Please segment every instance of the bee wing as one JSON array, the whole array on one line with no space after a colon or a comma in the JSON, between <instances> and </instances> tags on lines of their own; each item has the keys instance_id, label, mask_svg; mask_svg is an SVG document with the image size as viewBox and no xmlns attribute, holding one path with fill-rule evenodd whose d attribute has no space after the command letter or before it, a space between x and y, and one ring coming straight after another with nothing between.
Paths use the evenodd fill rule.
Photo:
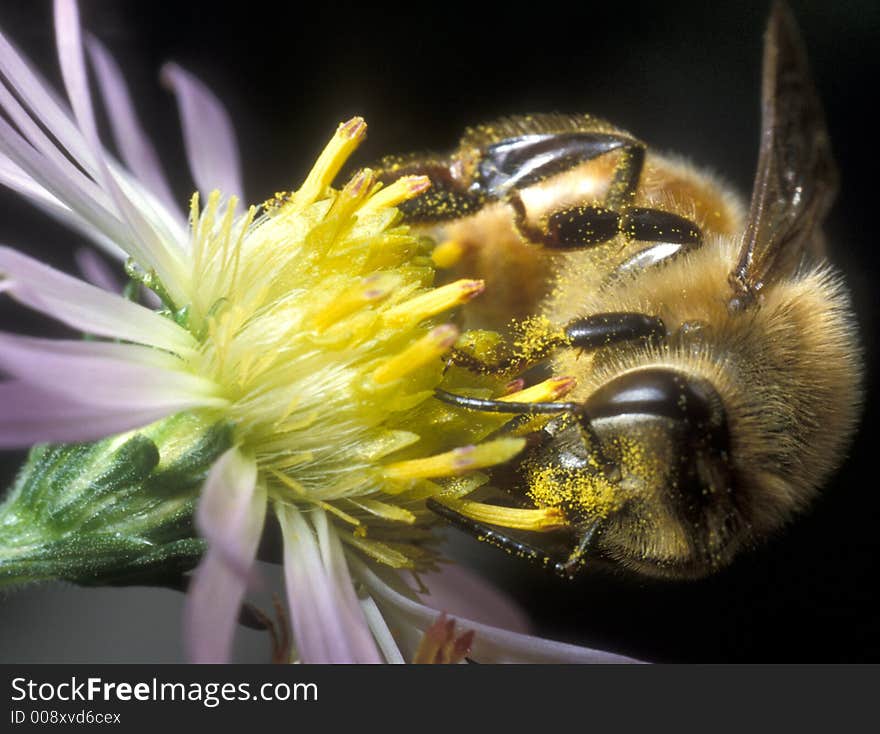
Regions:
<instances>
[{"instance_id":1,"label":"bee wing","mask_svg":"<svg viewBox=\"0 0 880 734\"><path fill-rule=\"evenodd\" d=\"M762 87L762 125L760 153L747 224L738 261L729 279L741 304L750 303L764 285L795 271L806 253L820 254L824 248L820 228L836 193L837 173L831 152L822 107L810 76L804 45L792 14L784 2L775 2L765 39Z\"/></svg>"}]
</instances>

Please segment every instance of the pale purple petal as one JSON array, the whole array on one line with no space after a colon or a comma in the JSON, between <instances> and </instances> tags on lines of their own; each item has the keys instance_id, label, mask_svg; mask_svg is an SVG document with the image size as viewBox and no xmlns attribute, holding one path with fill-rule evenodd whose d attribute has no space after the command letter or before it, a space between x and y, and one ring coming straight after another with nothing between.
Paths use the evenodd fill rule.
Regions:
<instances>
[{"instance_id":1,"label":"pale purple petal","mask_svg":"<svg viewBox=\"0 0 880 734\"><path fill-rule=\"evenodd\" d=\"M42 388L47 392L64 397L72 401L92 404L96 406L127 408L133 410L157 410L163 408L169 414L200 406L224 406L228 402L218 396L218 388L213 382L178 370L180 360L172 355L147 347L103 342L42 339L0 333L0 368L10 375Z\"/></svg>"},{"instance_id":2,"label":"pale purple petal","mask_svg":"<svg viewBox=\"0 0 880 734\"><path fill-rule=\"evenodd\" d=\"M473 630L475 634L471 657L478 662L493 663L632 663L637 661L617 654L564 643L506 630L457 616L456 620L462 630ZM350 563L358 579L363 582L378 604L389 613L402 615L414 625L424 630L437 619L437 611L399 592L358 558L351 558Z\"/></svg>"},{"instance_id":3,"label":"pale purple petal","mask_svg":"<svg viewBox=\"0 0 880 734\"><path fill-rule=\"evenodd\" d=\"M123 189L108 166L99 138L89 91L87 74L84 60L78 10L75 0L55 0L55 28L59 60L65 85L78 123L98 164L98 179L110 195L117 209L134 236L127 239L126 248L142 267L155 270L157 275L176 303L187 302L188 271L184 265L180 243L170 237L162 238L155 228L157 221L147 207L136 205Z\"/></svg>"},{"instance_id":4,"label":"pale purple petal","mask_svg":"<svg viewBox=\"0 0 880 734\"><path fill-rule=\"evenodd\" d=\"M0 154L0 185L6 186L29 199L35 205L51 216L94 241L97 245L117 258L125 257L124 252L108 237L48 191L5 155Z\"/></svg>"},{"instance_id":5,"label":"pale purple petal","mask_svg":"<svg viewBox=\"0 0 880 734\"><path fill-rule=\"evenodd\" d=\"M0 275L14 282L8 293L21 303L40 311L74 328L93 335L117 338L158 347L162 349L191 353L197 346L195 339L184 329L172 321L145 307L128 300L117 294L103 290L57 270L12 249L0 245Z\"/></svg>"},{"instance_id":6,"label":"pale purple petal","mask_svg":"<svg viewBox=\"0 0 880 734\"><path fill-rule=\"evenodd\" d=\"M74 140L76 150L88 149L81 134L74 128L66 112L62 111L43 87L42 83L0 35L0 66L8 74L20 74L8 80L24 102L42 101L42 105L34 103L30 112L0 83L0 106L16 124L21 132L12 128L5 119L0 120L0 149L7 155L0 155L0 181L23 194L49 213L85 234L110 253L119 256L120 250L115 243L124 241L130 237L115 214L112 201L82 169L91 173L94 169L92 156L87 161L70 149L58 148L56 141ZM43 126L52 133L52 140L43 131ZM73 157L79 167L73 165L68 157ZM65 130L56 129L55 123ZM40 124L31 117L32 112Z\"/></svg>"},{"instance_id":7,"label":"pale purple petal","mask_svg":"<svg viewBox=\"0 0 880 734\"><path fill-rule=\"evenodd\" d=\"M363 631L369 629L362 613L359 618L351 616L348 602L341 596L342 590L337 584L339 576L325 567L315 533L299 510L291 506L279 507L279 517L284 539L284 569L294 637L301 660L307 663L343 663L374 662L380 660L374 644L369 650L363 643ZM323 512L314 508L309 514Z\"/></svg>"},{"instance_id":8,"label":"pale purple petal","mask_svg":"<svg viewBox=\"0 0 880 734\"><path fill-rule=\"evenodd\" d=\"M253 557L242 556L238 537L241 527L246 524L251 511L252 497L257 479L257 468L253 459L245 456L237 449L230 449L214 464L203 488L195 517L196 527L201 535L207 540L213 552L223 557L226 564L244 577L253 563Z\"/></svg>"},{"instance_id":9,"label":"pale purple petal","mask_svg":"<svg viewBox=\"0 0 880 734\"><path fill-rule=\"evenodd\" d=\"M164 174L155 149L138 121L131 98L119 67L111 55L97 39L89 36L87 46L104 100L114 139L124 161L135 175L159 200L168 210L182 216L177 208L177 203Z\"/></svg>"},{"instance_id":10,"label":"pale purple petal","mask_svg":"<svg viewBox=\"0 0 880 734\"><path fill-rule=\"evenodd\" d=\"M0 71L16 94L32 112L34 116L89 174L94 175L98 169L88 145L73 120L69 109L57 99L38 72L34 70L6 37L0 31Z\"/></svg>"},{"instance_id":11,"label":"pale purple petal","mask_svg":"<svg viewBox=\"0 0 880 734\"><path fill-rule=\"evenodd\" d=\"M203 196L218 188L226 196L235 195L242 199L244 194L240 171L240 159L232 123L223 105L203 83L190 73L173 63L164 65L161 74L163 82L171 88L177 99L188 160L193 177Z\"/></svg>"},{"instance_id":12,"label":"pale purple petal","mask_svg":"<svg viewBox=\"0 0 880 734\"><path fill-rule=\"evenodd\" d=\"M44 133L42 128L3 85L0 85L0 104L18 128L23 138L44 157L47 164L52 166L69 183L76 186L102 206L107 207L111 206L110 200L100 189L94 181L71 162L66 154Z\"/></svg>"},{"instance_id":13,"label":"pale purple petal","mask_svg":"<svg viewBox=\"0 0 880 734\"><path fill-rule=\"evenodd\" d=\"M429 594L422 597L425 604L441 612L446 612L449 616L465 618L504 629L524 633L530 630L529 619L518 605L484 579L474 573L459 565L450 564L442 567L441 571L425 574L421 577L424 584L429 590Z\"/></svg>"},{"instance_id":14,"label":"pale purple petal","mask_svg":"<svg viewBox=\"0 0 880 734\"><path fill-rule=\"evenodd\" d=\"M117 276L116 271L109 266L104 259L93 250L85 247L77 249L74 253L74 257L77 267L87 281L98 288L111 293L121 293L124 289L123 281Z\"/></svg>"},{"instance_id":15,"label":"pale purple petal","mask_svg":"<svg viewBox=\"0 0 880 734\"><path fill-rule=\"evenodd\" d=\"M344 617L345 630L348 637L352 656L359 663L378 663L382 661L354 588L354 583L350 573L341 541L329 521L325 511L312 514L312 522L316 529L323 562L332 586L337 592L338 604Z\"/></svg>"},{"instance_id":16,"label":"pale purple petal","mask_svg":"<svg viewBox=\"0 0 880 734\"><path fill-rule=\"evenodd\" d=\"M70 181L50 160L43 156L18 134L4 118L0 117L0 152L10 159L24 174L54 197L72 210L100 234L117 242L130 249L131 234L115 214L111 211L96 197L87 192L87 186L81 185L82 181Z\"/></svg>"},{"instance_id":17,"label":"pale purple petal","mask_svg":"<svg viewBox=\"0 0 880 734\"><path fill-rule=\"evenodd\" d=\"M78 403L50 394L38 387L20 381L0 382L0 448L24 448L41 442L60 442L65 443L95 440L145 426L165 416L169 412L165 408L133 410L125 406L115 407L97 406L85 403Z\"/></svg>"},{"instance_id":18,"label":"pale purple petal","mask_svg":"<svg viewBox=\"0 0 880 734\"><path fill-rule=\"evenodd\" d=\"M78 7L75 0L54 0L54 20L57 50L64 84L78 125L90 147L93 155L97 153L100 158L100 152L95 150L94 142L98 139L97 130L83 55Z\"/></svg>"},{"instance_id":19,"label":"pale purple petal","mask_svg":"<svg viewBox=\"0 0 880 734\"><path fill-rule=\"evenodd\" d=\"M205 484L199 510L203 532L208 533L208 550L192 577L184 610L184 636L189 660L196 663L220 663L229 661L237 618L248 584L264 522L267 502L266 488L256 482L256 467L254 461L242 455L237 448L231 448L214 463ZM229 510L229 516L218 516L215 512L224 508ZM211 507L205 510L201 507L207 502Z\"/></svg>"}]
</instances>

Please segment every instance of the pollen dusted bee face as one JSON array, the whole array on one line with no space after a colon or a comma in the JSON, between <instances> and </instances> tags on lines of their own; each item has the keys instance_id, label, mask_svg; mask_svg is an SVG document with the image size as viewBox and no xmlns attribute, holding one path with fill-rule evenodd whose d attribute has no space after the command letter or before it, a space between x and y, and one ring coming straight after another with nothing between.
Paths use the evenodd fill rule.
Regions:
<instances>
[{"instance_id":1,"label":"pollen dusted bee face","mask_svg":"<svg viewBox=\"0 0 880 734\"><path fill-rule=\"evenodd\" d=\"M569 393L530 403L438 393L438 397L463 409L521 414L501 430L530 436L530 448L514 466L492 473L492 486L474 499L431 502L433 509L471 534L569 575L593 559L606 558L649 576L701 577L730 562L738 551L770 533L807 505L837 463L855 427L860 397L861 362L846 290L826 261L820 228L837 186L821 109L794 21L782 4L775 5L765 44L761 154L750 207L712 177L675 158L656 154L630 134L593 117L548 115L507 119L468 131L452 156L386 159L382 176L423 173L433 180L430 193L405 205L410 223L438 241L434 261L456 278L463 274L486 279L486 296L463 311L467 327L500 331L510 343L498 346L478 330L464 335L453 358L460 369L517 375L526 370L550 370ZM564 526L537 519L536 510L552 511L565 518ZM499 513L490 510L501 503L521 509Z\"/></svg>"}]
</instances>

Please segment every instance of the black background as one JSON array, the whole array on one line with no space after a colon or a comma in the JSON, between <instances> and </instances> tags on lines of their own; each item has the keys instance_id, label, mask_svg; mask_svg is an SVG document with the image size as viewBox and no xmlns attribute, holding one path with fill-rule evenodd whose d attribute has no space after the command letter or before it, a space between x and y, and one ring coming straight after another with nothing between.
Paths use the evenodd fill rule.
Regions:
<instances>
[{"instance_id":1,"label":"black background","mask_svg":"<svg viewBox=\"0 0 880 734\"><path fill-rule=\"evenodd\" d=\"M501 4L420 2L394 9L326 3L169 3L83 1L83 22L120 58L148 130L152 131L183 202L190 187L171 98L157 85L155 73L162 62L173 58L208 82L227 102L239 134L248 196L255 201L297 183L337 122L359 113L369 121L371 133L359 159L365 164L389 152L451 148L464 126L504 114L547 111L592 112L633 131L658 149L680 152L723 176L743 192L749 191L757 152L761 39L768 9L766 3L542 3L525 10ZM542 633L659 661L877 661L880 655L877 619L880 499L876 474L877 399L875 390L877 289L877 118L868 107L876 94L880 7L872 0L832 3L817 1L793 3L806 39L842 175L842 189L828 226L834 261L844 270L851 286L867 353L867 396L862 428L843 466L810 513L764 547L742 557L729 569L701 582L662 584L594 572L574 584L557 581L466 539L457 540L455 553L486 572L525 606ZM0 191L0 240L69 267L73 237ZM2 2L0 26L57 82L49 2ZM4 328L22 331L47 328L43 321L4 303L0 316ZM0 479L7 484L21 455L0 455ZM10 602L0 599L0 627Z\"/></svg>"}]
</instances>

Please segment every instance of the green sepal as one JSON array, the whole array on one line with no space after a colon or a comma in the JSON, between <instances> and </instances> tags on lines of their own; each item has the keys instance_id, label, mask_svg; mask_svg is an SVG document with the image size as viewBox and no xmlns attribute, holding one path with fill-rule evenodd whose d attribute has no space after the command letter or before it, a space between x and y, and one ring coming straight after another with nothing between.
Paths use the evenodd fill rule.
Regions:
<instances>
[{"instance_id":1,"label":"green sepal","mask_svg":"<svg viewBox=\"0 0 880 734\"><path fill-rule=\"evenodd\" d=\"M34 446L0 509L0 587L52 579L65 580L85 585L155 584L179 587L184 573L197 565L205 546L193 528L193 516L200 489L212 463L232 445L232 428L226 423L207 423L189 414L179 414L138 432L87 444Z\"/></svg>"}]
</instances>

